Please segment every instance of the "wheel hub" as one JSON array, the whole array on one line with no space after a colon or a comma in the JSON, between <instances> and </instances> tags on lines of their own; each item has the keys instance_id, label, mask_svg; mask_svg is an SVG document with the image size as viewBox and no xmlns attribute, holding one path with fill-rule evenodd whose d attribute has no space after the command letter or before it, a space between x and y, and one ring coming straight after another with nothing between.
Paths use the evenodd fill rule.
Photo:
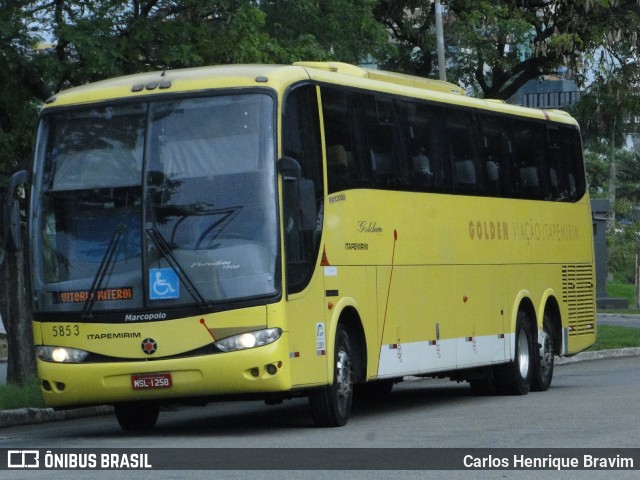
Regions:
<instances>
[{"instance_id":1,"label":"wheel hub","mask_svg":"<svg viewBox=\"0 0 640 480\"><path fill-rule=\"evenodd\" d=\"M337 389L339 397L345 399L350 396L352 389L352 373L351 362L348 355L345 351L341 350L338 354L338 360L336 365L337 371L336 379L337 385Z\"/></svg>"},{"instance_id":2,"label":"wheel hub","mask_svg":"<svg viewBox=\"0 0 640 480\"><path fill-rule=\"evenodd\" d=\"M539 334L540 356L540 367L543 372L547 370L550 366L552 362L553 351L551 344L551 339L548 333L544 331L540 331Z\"/></svg>"}]
</instances>

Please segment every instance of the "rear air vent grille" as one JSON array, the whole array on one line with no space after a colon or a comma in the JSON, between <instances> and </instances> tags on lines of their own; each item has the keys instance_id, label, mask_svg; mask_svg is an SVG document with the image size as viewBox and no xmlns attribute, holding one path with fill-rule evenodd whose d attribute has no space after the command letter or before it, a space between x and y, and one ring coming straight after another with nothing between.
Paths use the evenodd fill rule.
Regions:
<instances>
[{"instance_id":1,"label":"rear air vent grille","mask_svg":"<svg viewBox=\"0 0 640 480\"><path fill-rule=\"evenodd\" d=\"M574 265L563 265L562 270L563 296L563 301L568 307L568 312L569 334L574 335L593 334L595 326L595 286L593 266L589 264L578 264Z\"/></svg>"}]
</instances>

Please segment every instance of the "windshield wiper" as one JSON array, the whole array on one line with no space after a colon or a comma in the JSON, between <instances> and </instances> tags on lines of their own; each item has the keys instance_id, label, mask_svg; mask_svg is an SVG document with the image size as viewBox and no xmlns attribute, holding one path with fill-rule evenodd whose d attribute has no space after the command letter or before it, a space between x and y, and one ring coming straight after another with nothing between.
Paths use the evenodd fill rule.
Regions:
<instances>
[{"instance_id":1,"label":"windshield wiper","mask_svg":"<svg viewBox=\"0 0 640 480\"><path fill-rule=\"evenodd\" d=\"M203 310L205 310L209 304L198 290L194 283L186 273L183 268L174 256L169 246L157 228L153 226L146 228L146 232L166 260L176 273L181 282L184 284L188 292L196 302L199 307Z\"/></svg>"},{"instance_id":2,"label":"windshield wiper","mask_svg":"<svg viewBox=\"0 0 640 480\"><path fill-rule=\"evenodd\" d=\"M116 228L108 244L89 291L87 300L85 301L81 315L83 319L88 319L92 318L92 310L96 300L96 295L101 286L104 279L116 255L117 246L127 227L123 224L119 224Z\"/></svg>"}]
</instances>

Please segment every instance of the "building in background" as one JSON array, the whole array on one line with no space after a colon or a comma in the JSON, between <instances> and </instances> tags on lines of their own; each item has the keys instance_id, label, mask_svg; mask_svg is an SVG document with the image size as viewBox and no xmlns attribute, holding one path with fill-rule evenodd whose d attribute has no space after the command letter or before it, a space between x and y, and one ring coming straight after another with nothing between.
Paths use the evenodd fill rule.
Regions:
<instances>
[{"instance_id":1,"label":"building in background","mask_svg":"<svg viewBox=\"0 0 640 480\"><path fill-rule=\"evenodd\" d=\"M542 76L537 79L528 81L508 102L515 105L519 105L532 108L557 109L563 109L570 105L577 103L580 98L580 92L575 82L570 78L569 71L566 67L561 67L557 74Z\"/></svg>"}]
</instances>

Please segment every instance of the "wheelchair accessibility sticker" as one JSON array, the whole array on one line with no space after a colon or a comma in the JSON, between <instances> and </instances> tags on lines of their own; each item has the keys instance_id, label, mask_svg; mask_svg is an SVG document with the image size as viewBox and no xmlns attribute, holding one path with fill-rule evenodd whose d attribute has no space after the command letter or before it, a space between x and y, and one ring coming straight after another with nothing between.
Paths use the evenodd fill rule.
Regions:
<instances>
[{"instance_id":1,"label":"wheelchair accessibility sticker","mask_svg":"<svg viewBox=\"0 0 640 480\"><path fill-rule=\"evenodd\" d=\"M179 280L175 271L170 268L150 269L149 274L150 299L155 300L172 299L179 298Z\"/></svg>"}]
</instances>

